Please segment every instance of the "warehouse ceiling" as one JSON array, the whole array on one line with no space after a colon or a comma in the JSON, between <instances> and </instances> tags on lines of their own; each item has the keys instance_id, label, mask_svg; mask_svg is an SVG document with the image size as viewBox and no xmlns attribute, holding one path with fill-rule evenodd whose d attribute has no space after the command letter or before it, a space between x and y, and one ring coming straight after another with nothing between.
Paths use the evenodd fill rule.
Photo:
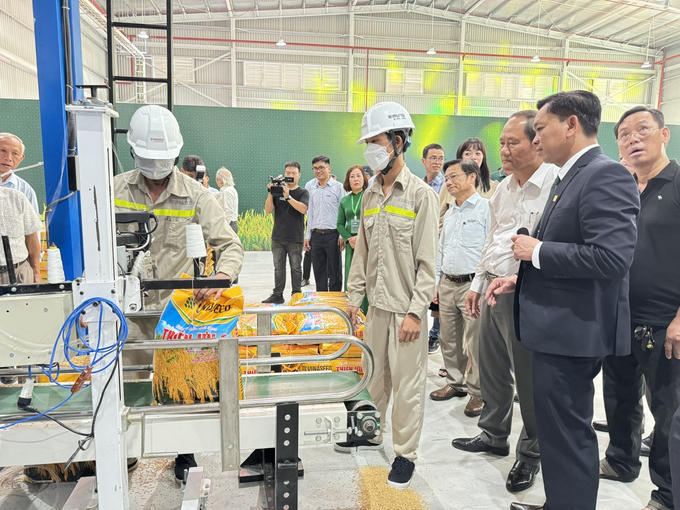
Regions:
<instances>
[{"instance_id":1,"label":"warehouse ceiling","mask_svg":"<svg viewBox=\"0 0 680 510\"><path fill-rule=\"evenodd\" d=\"M173 0L173 24L191 23L215 25L230 19L261 19L294 16L317 16L321 14L336 15L352 12L359 14L393 12L416 13L432 16L438 20L443 19L519 31L557 39L569 39L575 42L607 47L632 45L637 48L648 47L660 49L680 42L680 0L432 0L271 0ZM151 23L165 22L166 0L112 0L112 9L118 21L133 21ZM99 10L105 12L106 0L91 0Z\"/></svg>"}]
</instances>

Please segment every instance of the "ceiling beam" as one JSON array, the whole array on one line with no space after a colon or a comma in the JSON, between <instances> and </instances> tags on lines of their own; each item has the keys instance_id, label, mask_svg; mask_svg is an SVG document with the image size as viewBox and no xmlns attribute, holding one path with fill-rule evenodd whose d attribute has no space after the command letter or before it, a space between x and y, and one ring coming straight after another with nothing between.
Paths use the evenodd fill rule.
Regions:
<instances>
[{"instance_id":1,"label":"ceiling beam","mask_svg":"<svg viewBox=\"0 0 680 510\"><path fill-rule=\"evenodd\" d=\"M471 8L467 10L467 12L463 15L462 19L466 20L468 19L470 15L472 15L475 10L484 3L484 0L478 0ZM433 4L434 6L434 1Z\"/></svg>"},{"instance_id":2,"label":"ceiling beam","mask_svg":"<svg viewBox=\"0 0 680 510\"><path fill-rule=\"evenodd\" d=\"M613 9L613 11L607 15L598 18L594 20L591 18L584 22L568 28L571 32L588 33L590 30L607 22L613 18L622 17L624 16L623 12L626 8L625 6L619 10L620 9ZM629 17L643 9L642 7L638 7L633 11L624 15Z\"/></svg>"}]
</instances>

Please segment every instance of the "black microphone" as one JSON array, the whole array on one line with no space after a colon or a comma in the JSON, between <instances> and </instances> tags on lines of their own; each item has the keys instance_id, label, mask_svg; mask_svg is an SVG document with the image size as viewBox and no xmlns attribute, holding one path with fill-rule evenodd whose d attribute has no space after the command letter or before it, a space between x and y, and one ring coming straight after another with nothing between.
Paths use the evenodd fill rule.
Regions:
<instances>
[{"instance_id":1,"label":"black microphone","mask_svg":"<svg viewBox=\"0 0 680 510\"><path fill-rule=\"evenodd\" d=\"M530 234L527 228L523 227L522 227L518 229L517 234L518 235L530 235Z\"/></svg>"}]
</instances>

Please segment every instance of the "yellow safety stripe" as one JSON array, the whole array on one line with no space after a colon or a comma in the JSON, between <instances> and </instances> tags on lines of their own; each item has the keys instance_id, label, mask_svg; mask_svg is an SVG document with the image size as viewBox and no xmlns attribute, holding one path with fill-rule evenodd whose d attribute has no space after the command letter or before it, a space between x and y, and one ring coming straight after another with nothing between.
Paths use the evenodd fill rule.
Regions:
<instances>
[{"instance_id":1,"label":"yellow safety stripe","mask_svg":"<svg viewBox=\"0 0 680 510\"><path fill-rule=\"evenodd\" d=\"M154 209L154 213L158 216L162 216L185 217L193 217L195 214L195 210L186 210L164 209Z\"/></svg>"},{"instance_id":2,"label":"yellow safety stripe","mask_svg":"<svg viewBox=\"0 0 680 510\"><path fill-rule=\"evenodd\" d=\"M148 207L144 205L131 202L117 199L114 200L114 205L117 206L135 210L148 211L149 209Z\"/></svg>"},{"instance_id":3,"label":"yellow safety stripe","mask_svg":"<svg viewBox=\"0 0 680 510\"><path fill-rule=\"evenodd\" d=\"M153 212L158 216L187 217L193 217L195 214L195 209L189 210L165 209L154 209ZM116 199L114 201L115 206L124 207L130 209L144 211L149 211L148 207L144 205L122 200Z\"/></svg>"},{"instance_id":4,"label":"yellow safety stripe","mask_svg":"<svg viewBox=\"0 0 680 510\"><path fill-rule=\"evenodd\" d=\"M380 208L373 208L371 209L366 209L364 212L364 216L368 216L376 214L378 214L380 210Z\"/></svg>"},{"instance_id":5,"label":"yellow safety stripe","mask_svg":"<svg viewBox=\"0 0 680 510\"><path fill-rule=\"evenodd\" d=\"M418 214L413 211L392 206L386 206L384 211L397 215L415 219L417 215Z\"/></svg>"}]
</instances>

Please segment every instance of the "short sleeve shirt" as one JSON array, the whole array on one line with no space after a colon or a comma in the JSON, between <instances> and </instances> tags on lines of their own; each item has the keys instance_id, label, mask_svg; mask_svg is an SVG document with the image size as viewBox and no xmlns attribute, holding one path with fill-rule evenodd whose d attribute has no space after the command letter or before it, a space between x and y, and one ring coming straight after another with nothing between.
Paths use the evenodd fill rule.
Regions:
<instances>
[{"instance_id":1,"label":"short sleeve shirt","mask_svg":"<svg viewBox=\"0 0 680 510\"><path fill-rule=\"evenodd\" d=\"M291 206L289 202L276 199L274 199L274 224L272 234L272 239L281 242L304 242L304 215ZM309 205L309 190L299 187L289 192L291 197L307 206Z\"/></svg>"},{"instance_id":2,"label":"short sleeve shirt","mask_svg":"<svg viewBox=\"0 0 680 510\"><path fill-rule=\"evenodd\" d=\"M0 187L0 222L0 235L9 237L12 256L14 264L22 262L28 258L28 250L25 243L25 236L33 234L41 230L42 224L38 215L25 195L19 191L5 187ZM0 249L0 266L7 266L4 250Z\"/></svg>"},{"instance_id":3,"label":"short sleeve shirt","mask_svg":"<svg viewBox=\"0 0 680 510\"><path fill-rule=\"evenodd\" d=\"M659 174L650 180L640 196L641 205L638 220L638 237L630 273L630 304L632 321L636 323L666 328L675 317L680 306L680 265L677 260L680 249L680 165L673 159Z\"/></svg>"}]
</instances>

